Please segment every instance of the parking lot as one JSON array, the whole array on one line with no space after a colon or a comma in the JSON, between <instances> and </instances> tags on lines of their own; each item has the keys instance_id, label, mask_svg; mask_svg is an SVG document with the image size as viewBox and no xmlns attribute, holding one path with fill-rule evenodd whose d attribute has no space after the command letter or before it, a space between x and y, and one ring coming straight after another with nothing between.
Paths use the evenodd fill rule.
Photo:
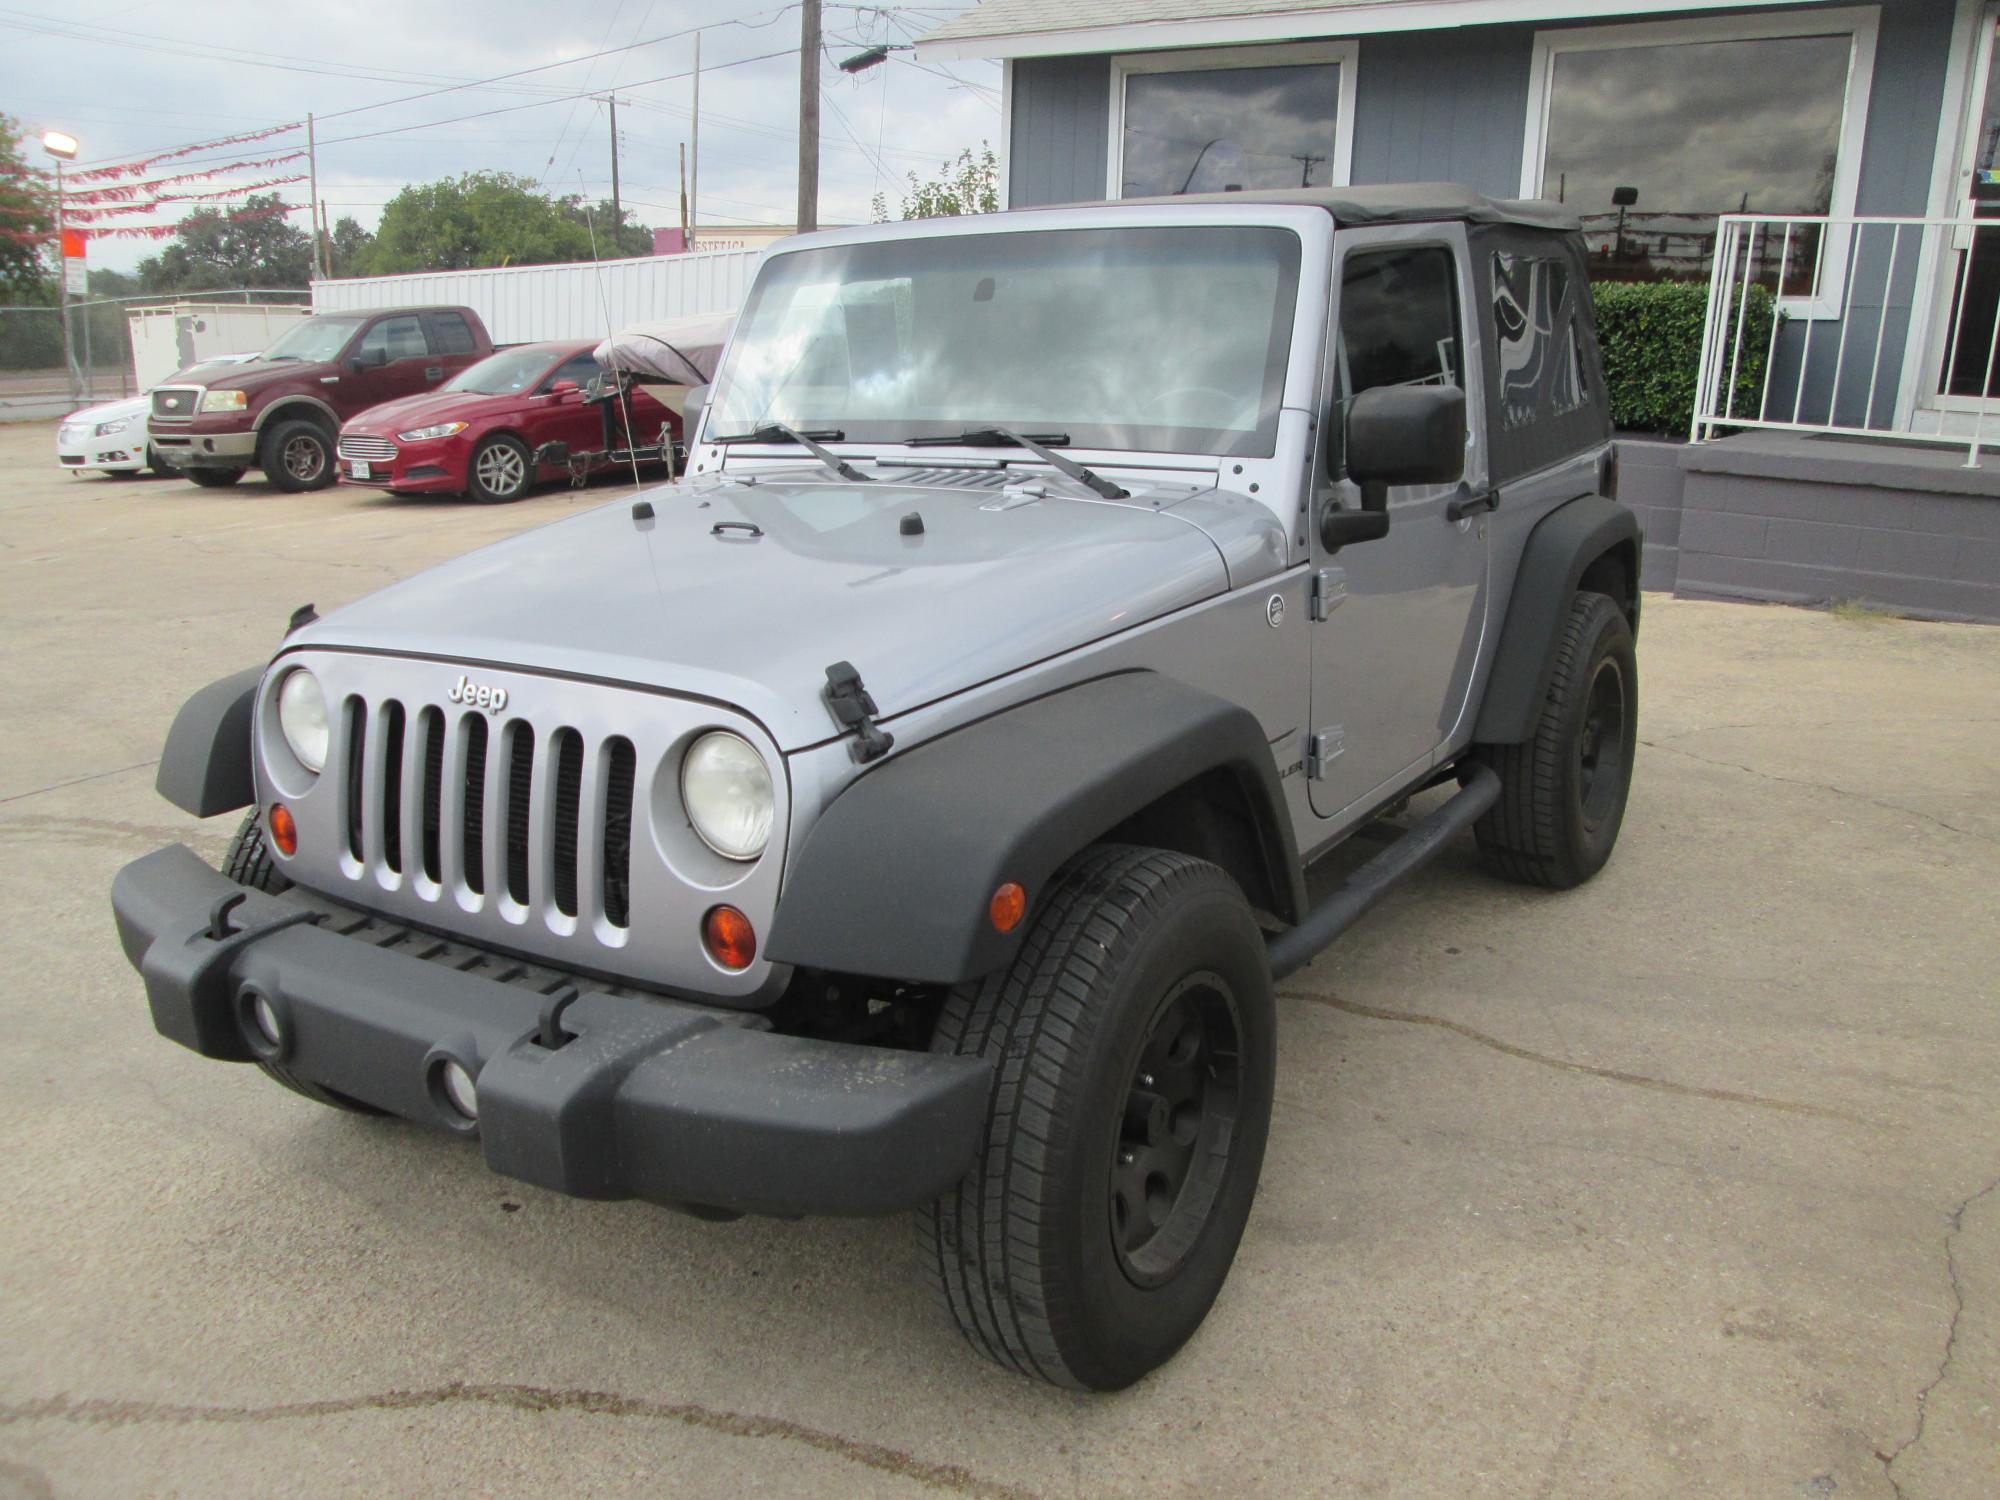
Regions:
<instances>
[{"instance_id":1,"label":"parking lot","mask_svg":"<svg viewBox=\"0 0 2000 1500\"><path fill-rule=\"evenodd\" d=\"M217 858L236 820L191 821L152 792L153 763L173 712L193 688L269 655L297 605L332 606L482 543L618 495L613 484L492 508L342 490L301 496L57 473L46 427L0 427L0 1015L0 1496L618 1494L1983 1496L2000 1490L2000 630L1648 597L1638 781L1616 859L1590 887L1553 897L1489 881L1458 848L1282 989L1278 1110L1257 1209L1221 1303L1181 1357L1127 1394L1089 1399L1034 1386L976 1361L925 1297L906 1221L704 1223L642 1205L575 1203L487 1174L475 1148L398 1124L339 1115L160 1040L113 934L106 891L119 865L176 838Z\"/></svg>"}]
</instances>

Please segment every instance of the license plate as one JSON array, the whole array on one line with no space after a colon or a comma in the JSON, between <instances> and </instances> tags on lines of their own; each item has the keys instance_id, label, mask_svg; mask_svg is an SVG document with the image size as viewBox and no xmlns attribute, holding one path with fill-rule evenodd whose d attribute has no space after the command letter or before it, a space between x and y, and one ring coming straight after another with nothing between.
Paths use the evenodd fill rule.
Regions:
<instances>
[{"instance_id":1,"label":"license plate","mask_svg":"<svg viewBox=\"0 0 2000 1500\"><path fill-rule=\"evenodd\" d=\"M370 463L361 461L352 461L351 466L351 476L356 479L366 480L372 477Z\"/></svg>"}]
</instances>

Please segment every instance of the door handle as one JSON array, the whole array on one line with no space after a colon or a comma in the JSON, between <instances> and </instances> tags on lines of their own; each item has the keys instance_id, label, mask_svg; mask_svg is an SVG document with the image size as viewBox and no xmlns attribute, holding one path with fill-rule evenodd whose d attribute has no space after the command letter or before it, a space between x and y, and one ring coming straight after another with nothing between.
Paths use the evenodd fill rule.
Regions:
<instances>
[{"instance_id":1,"label":"door handle","mask_svg":"<svg viewBox=\"0 0 2000 1500\"><path fill-rule=\"evenodd\" d=\"M427 367L425 371L425 378L428 380L435 380L442 377L444 373L443 367L434 366L432 367Z\"/></svg>"},{"instance_id":2,"label":"door handle","mask_svg":"<svg viewBox=\"0 0 2000 1500\"><path fill-rule=\"evenodd\" d=\"M1446 508L1445 515L1448 522L1455 523L1482 512L1497 510L1500 498L1497 488L1490 488L1484 491L1461 495L1450 501Z\"/></svg>"}]
</instances>

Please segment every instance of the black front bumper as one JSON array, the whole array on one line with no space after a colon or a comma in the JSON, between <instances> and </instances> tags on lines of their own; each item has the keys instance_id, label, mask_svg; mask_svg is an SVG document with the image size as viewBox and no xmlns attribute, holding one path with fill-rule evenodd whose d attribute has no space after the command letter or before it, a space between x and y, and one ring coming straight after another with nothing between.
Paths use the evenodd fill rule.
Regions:
<instances>
[{"instance_id":1,"label":"black front bumper","mask_svg":"<svg viewBox=\"0 0 2000 1500\"><path fill-rule=\"evenodd\" d=\"M491 1169L566 1194L784 1215L883 1213L920 1205L950 1188L972 1163L986 1107L991 1065L981 1058L938 1056L790 1037L754 1028L739 1014L660 998L605 994L587 984L555 1017L545 996L324 930L304 903L244 890L177 844L133 862L116 876L111 898L124 951L144 978L154 1022L160 1033L211 1059L274 1061L292 1075L423 1125L477 1135ZM444 1098L437 1072L447 1058L464 1064L477 1080L478 1124L467 1123ZM278 1018L282 1043L271 1047L250 1017L251 1002L261 995Z\"/></svg>"}]
</instances>

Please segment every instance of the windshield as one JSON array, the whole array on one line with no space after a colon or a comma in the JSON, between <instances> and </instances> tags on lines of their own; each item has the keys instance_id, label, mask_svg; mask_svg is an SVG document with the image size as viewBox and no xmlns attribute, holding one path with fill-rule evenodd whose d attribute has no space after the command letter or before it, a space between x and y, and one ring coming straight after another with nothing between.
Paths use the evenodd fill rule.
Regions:
<instances>
[{"instance_id":1,"label":"windshield","mask_svg":"<svg viewBox=\"0 0 2000 1500\"><path fill-rule=\"evenodd\" d=\"M334 359L365 320L357 317L323 316L309 317L289 328L264 351L262 358L267 361L293 359L311 362L324 362Z\"/></svg>"},{"instance_id":2,"label":"windshield","mask_svg":"<svg viewBox=\"0 0 2000 1500\"><path fill-rule=\"evenodd\" d=\"M1299 271L1300 242L1291 231L1251 225L1030 231L903 239L780 254L767 261L752 290L710 405L706 430L715 435L745 432L775 421L800 429L839 429L850 442L887 442L993 426L1065 435L1074 447L1268 457L1273 451Z\"/></svg>"},{"instance_id":3,"label":"windshield","mask_svg":"<svg viewBox=\"0 0 2000 1500\"><path fill-rule=\"evenodd\" d=\"M497 353L469 367L442 388L447 391L494 395L514 395L529 390L546 374L557 356L546 349L523 347Z\"/></svg>"}]
</instances>

